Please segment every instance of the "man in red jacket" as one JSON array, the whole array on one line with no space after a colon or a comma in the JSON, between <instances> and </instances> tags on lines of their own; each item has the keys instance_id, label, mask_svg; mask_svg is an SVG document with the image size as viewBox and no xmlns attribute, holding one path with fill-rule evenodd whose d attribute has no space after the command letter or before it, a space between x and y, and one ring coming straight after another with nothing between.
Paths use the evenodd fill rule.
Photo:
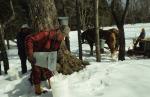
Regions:
<instances>
[{"instance_id":1,"label":"man in red jacket","mask_svg":"<svg viewBox=\"0 0 150 97\"><path fill-rule=\"evenodd\" d=\"M43 68L35 65L36 61L37 60L33 57L33 53L36 52L46 52L57 51L59 49L61 41L64 39L63 35L62 35L60 30L58 29L46 30L46 29L44 30L39 32L28 36L27 38L26 36L26 40L25 42L26 46L26 50L28 58L28 59L32 65L32 74L31 72L32 79L35 89L35 93L39 95L43 92L45 92L41 89L40 84L41 80L45 80L49 79L52 75L52 72L47 68Z\"/></svg>"}]
</instances>

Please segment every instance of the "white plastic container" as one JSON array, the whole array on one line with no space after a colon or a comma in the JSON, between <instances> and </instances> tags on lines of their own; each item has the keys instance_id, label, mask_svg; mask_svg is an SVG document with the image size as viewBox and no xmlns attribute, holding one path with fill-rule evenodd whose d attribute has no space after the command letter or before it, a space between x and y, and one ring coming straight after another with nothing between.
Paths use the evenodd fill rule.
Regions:
<instances>
[{"instance_id":1,"label":"white plastic container","mask_svg":"<svg viewBox=\"0 0 150 97\"><path fill-rule=\"evenodd\" d=\"M56 71L57 57L57 51L53 51L51 52L34 52L33 56L34 56L36 60L36 64L35 65L45 68L47 68L52 71Z\"/></svg>"},{"instance_id":2,"label":"white plastic container","mask_svg":"<svg viewBox=\"0 0 150 97\"><path fill-rule=\"evenodd\" d=\"M11 68L13 69L9 69L8 72L8 76L11 81L19 79L19 73L17 68Z\"/></svg>"},{"instance_id":3,"label":"white plastic container","mask_svg":"<svg viewBox=\"0 0 150 97\"><path fill-rule=\"evenodd\" d=\"M53 97L72 97L70 94L69 88L68 85L68 80L62 76L55 77L55 76L50 79L50 80L52 91Z\"/></svg>"}]
</instances>

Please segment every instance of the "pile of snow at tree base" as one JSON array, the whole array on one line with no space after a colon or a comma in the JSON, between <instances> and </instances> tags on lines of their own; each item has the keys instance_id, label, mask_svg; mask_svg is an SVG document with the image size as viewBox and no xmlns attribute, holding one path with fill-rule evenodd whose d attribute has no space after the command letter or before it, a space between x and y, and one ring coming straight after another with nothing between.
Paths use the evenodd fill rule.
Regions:
<instances>
[{"instance_id":1,"label":"pile of snow at tree base","mask_svg":"<svg viewBox=\"0 0 150 97\"><path fill-rule=\"evenodd\" d=\"M52 89L47 89L47 84L44 82L42 82L42 86L49 91L46 93L38 96L34 94L34 90L33 86L31 86L28 80L31 70L30 72L31 67L29 63L28 64L28 73L27 73L23 75L21 73L20 61L17 54L17 49L13 46L13 48L9 50L8 51L10 67L10 72L18 72L19 72L19 76L15 73L14 74L13 78L12 80L10 75L5 75L3 71L2 73L4 74L0 76L0 97L149 97L150 93L149 91L150 89L150 59L144 58L143 57L143 56L134 57L130 58L126 56L126 60L124 61L120 61L112 62L110 57L110 53L107 49L105 54L102 54L102 62L99 63L95 61L95 57L89 55L90 50L89 45L85 44L83 46L83 59L88 61L92 64L90 65L89 65L84 69L80 71L67 76L60 74L55 75L51 80ZM132 38L137 37L144 26L147 36L150 36L150 30L149 23L146 24L143 24L125 25L126 47L127 49L131 44L132 46ZM72 50L73 54L78 55L78 51L77 32L73 30L70 34L71 52ZM103 29L107 29L111 27L106 27ZM10 44L12 45L16 45L12 43ZM3 70L3 65L2 68Z\"/></svg>"}]
</instances>

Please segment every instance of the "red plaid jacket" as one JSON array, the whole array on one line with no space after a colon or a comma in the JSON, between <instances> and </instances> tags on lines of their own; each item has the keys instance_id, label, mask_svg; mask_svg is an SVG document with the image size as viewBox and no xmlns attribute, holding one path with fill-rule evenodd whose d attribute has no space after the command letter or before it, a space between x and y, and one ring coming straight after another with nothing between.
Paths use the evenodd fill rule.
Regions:
<instances>
[{"instance_id":1,"label":"red plaid jacket","mask_svg":"<svg viewBox=\"0 0 150 97\"><path fill-rule=\"evenodd\" d=\"M25 41L26 49L27 56L32 56L33 54L33 52L47 52L54 51L58 50L61 42L64 38L62 34L61 33L57 33L54 29L53 31L47 32L39 32L35 34L27 36Z\"/></svg>"}]
</instances>

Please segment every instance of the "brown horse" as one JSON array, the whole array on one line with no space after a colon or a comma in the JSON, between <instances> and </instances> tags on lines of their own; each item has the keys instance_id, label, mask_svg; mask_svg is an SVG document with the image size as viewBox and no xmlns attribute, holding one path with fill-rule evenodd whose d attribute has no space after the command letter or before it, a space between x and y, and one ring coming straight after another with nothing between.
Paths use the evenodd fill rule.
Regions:
<instances>
[{"instance_id":1,"label":"brown horse","mask_svg":"<svg viewBox=\"0 0 150 97\"><path fill-rule=\"evenodd\" d=\"M100 29L99 31L100 39L104 39L105 40L107 44L110 49L111 54L113 57L115 53L118 48L118 30L114 28L108 30L104 30ZM90 46L91 52L90 50L90 55L93 55L93 46L95 42L96 37L96 33L95 30L96 32L95 28L91 28L93 29L88 29L81 34L82 42L82 43L86 43L85 42L86 39L87 41Z\"/></svg>"}]
</instances>

